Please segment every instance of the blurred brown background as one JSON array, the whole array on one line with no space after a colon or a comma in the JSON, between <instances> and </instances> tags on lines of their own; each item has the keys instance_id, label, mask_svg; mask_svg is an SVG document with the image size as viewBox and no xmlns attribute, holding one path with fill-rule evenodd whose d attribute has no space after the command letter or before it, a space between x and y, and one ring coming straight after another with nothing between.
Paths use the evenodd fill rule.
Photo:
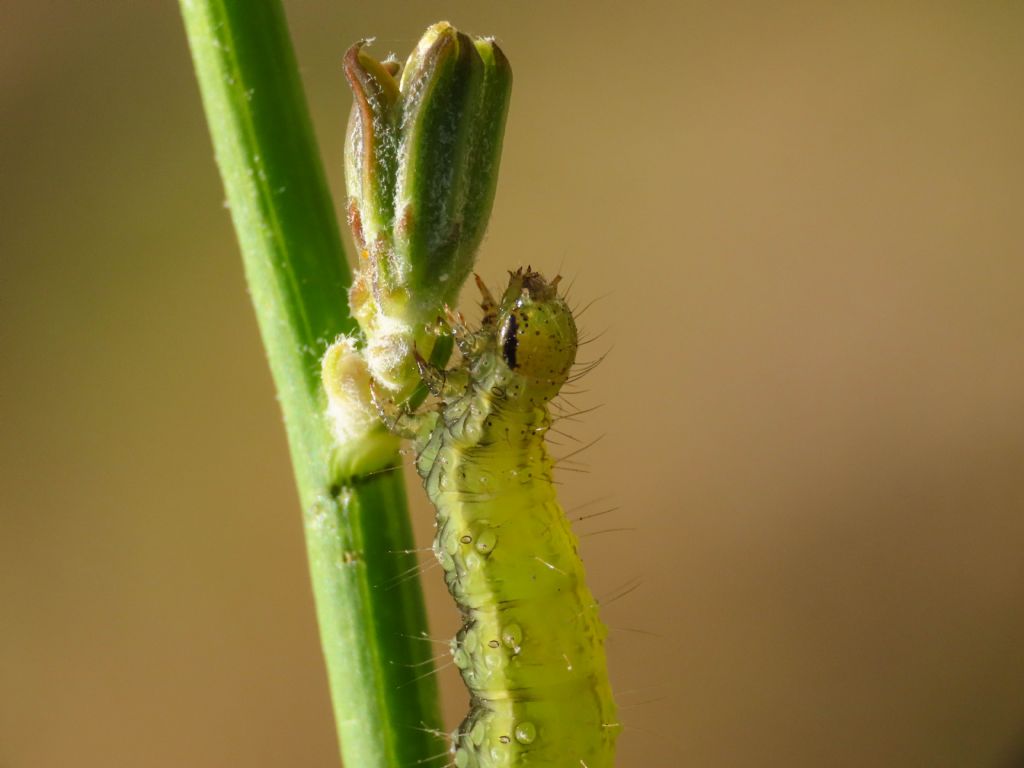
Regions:
<instances>
[{"instance_id":1,"label":"blurred brown background","mask_svg":"<svg viewBox=\"0 0 1024 768\"><path fill-rule=\"evenodd\" d=\"M342 131L349 102L339 59L352 40L377 35L374 52L406 54L426 24L444 17L470 32L497 34L517 73L498 200L479 269L492 284L521 262L572 278L587 330L606 333L582 357L612 349L576 402L603 405L574 434L606 437L585 455L592 474L564 473L566 506L609 495L621 511L579 526L595 592L606 597L636 577L642 587L605 608L624 722L620 766L992 766L1024 765L1024 8L1020 2L892 3L545 2L534 0L388 4L290 0L286 4L332 186L340 199ZM174 2L22 2L6 6L0 39L0 316L2 387L0 579L0 764L1 768L338 765L285 441L252 315ZM458 623L435 570L427 578L434 633L447 637ZM453 725L467 705L458 679L445 673L446 714ZM416 492L416 522L424 544L431 534L430 511Z\"/></svg>"}]
</instances>

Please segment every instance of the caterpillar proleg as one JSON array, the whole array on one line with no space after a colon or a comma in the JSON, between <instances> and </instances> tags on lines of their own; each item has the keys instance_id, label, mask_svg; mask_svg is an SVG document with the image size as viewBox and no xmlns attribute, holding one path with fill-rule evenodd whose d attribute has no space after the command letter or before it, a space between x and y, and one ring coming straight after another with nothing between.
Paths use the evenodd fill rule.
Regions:
<instances>
[{"instance_id":1,"label":"caterpillar proleg","mask_svg":"<svg viewBox=\"0 0 1024 768\"><path fill-rule=\"evenodd\" d=\"M437 512L437 531L433 549L464 619L450 650L470 693L471 710L451 739L455 767L532 766L543 768L610 768L614 763L614 749L619 727L607 675L604 645L606 629L598 617L598 606L587 586L576 540L551 484L553 463L544 442L551 420L547 407L567 379L577 351L577 329L570 309L557 292L558 278L550 282L529 268L513 273L502 299L497 303L482 285L484 318L480 329L473 333L455 324L453 330L463 358L458 366L445 372L419 360L423 378L439 400L438 408L419 414L386 415L395 428L414 439L417 469Z\"/></svg>"}]
</instances>

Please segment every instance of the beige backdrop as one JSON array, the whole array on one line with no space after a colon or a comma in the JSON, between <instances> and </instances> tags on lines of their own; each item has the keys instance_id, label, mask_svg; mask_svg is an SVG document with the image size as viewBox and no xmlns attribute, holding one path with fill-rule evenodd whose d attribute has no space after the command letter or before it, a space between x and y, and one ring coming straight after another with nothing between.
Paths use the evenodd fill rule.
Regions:
<instances>
[{"instance_id":1,"label":"beige backdrop","mask_svg":"<svg viewBox=\"0 0 1024 768\"><path fill-rule=\"evenodd\" d=\"M1021 2L822 3L473 1L386 3L297 0L286 2L332 187L340 198L342 130L349 102L339 60L354 39L376 35L375 53L407 52L427 23L445 17L470 32L497 34L517 74L496 210L479 269L493 283L522 262L571 277L586 331L603 334L583 357L610 351L577 403L605 405L573 428L577 437L607 436L585 455L592 473L561 476L568 506L609 495L620 511L580 526L594 590L607 597L637 578L640 588L607 606L613 670L626 724L619 765L709 768L875 766L1008 768L1024 760L1024 12ZM284 437L248 300L174 2L22 2L6 8L0 36L2 435L0 566L0 766L6 768L337 766L333 732ZM435 569L427 577L434 633L448 637L457 621ZM458 679L445 672L445 711L453 725L467 705ZM430 510L418 496L414 512L423 543L431 536Z\"/></svg>"}]
</instances>

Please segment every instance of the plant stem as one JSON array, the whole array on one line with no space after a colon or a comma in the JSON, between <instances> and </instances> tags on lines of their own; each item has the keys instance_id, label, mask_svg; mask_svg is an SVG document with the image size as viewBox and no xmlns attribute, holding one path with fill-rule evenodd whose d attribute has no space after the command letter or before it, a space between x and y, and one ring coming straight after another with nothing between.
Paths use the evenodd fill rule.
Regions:
<instances>
[{"instance_id":1,"label":"plant stem","mask_svg":"<svg viewBox=\"0 0 1024 768\"><path fill-rule=\"evenodd\" d=\"M179 0L218 162L244 261L246 276L284 417L301 504L322 643L344 763L350 768L395 768L399 766L441 764L444 742L427 731L441 728L423 605L416 565L398 455L383 466L365 466L342 478L331 465L332 439L325 421L319 361L324 348L339 334L356 330L345 303L349 277L334 211L318 155L280 0Z\"/></svg>"}]
</instances>

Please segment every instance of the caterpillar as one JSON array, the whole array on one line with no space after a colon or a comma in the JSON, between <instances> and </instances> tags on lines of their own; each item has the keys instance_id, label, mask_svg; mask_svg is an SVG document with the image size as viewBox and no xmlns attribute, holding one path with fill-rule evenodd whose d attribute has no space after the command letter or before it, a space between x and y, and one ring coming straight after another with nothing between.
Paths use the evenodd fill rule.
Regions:
<instances>
[{"instance_id":1,"label":"caterpillar","mask_svg":"<svg viewBox=\"0 0 1024 768\"><path fill-rule=\"evenodd\" d=\"M448 323L463 358L456 367L444 371L416 356L422 378L438 401L438 407L413 413L384 405L375 392L374 399L388 426L414 440L417 470L436 509L437 530L433 548L464 622L451 644L451 654L470 693L471 710L451 738L455 768L534 766L538 768L610 768L619 727L606 669L604 642L607 630L598 617L598 605L587 586L576 538L557 499L552 484L553 462L544 441L552 420L547 407L568 378L577 353L577 328L570 308L557 291L559 277L549 282L530 268L513 273L500 301L496 301L478 277L484 317L479 331L469 331L454 314Z\"/></svg>"}]
</instances>

